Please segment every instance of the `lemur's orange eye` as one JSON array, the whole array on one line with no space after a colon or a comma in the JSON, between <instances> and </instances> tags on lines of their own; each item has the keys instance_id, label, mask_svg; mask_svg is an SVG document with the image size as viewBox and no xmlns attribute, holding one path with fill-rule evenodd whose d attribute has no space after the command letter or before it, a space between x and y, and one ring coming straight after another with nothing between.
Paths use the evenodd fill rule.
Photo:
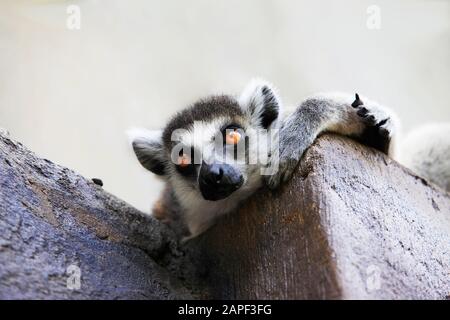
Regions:
<instances>
[{"instance_id":1,"label":"lemur's orange eye","mask_svg":"<svg viewBox=\"0 0 450 320\"><path fill-rule=\"evenodd\" d=\"M181 167L188 167L186 166L190 165L190 161L191 163L189 156L184 154L181 154L178 158L178 165Z\"/></svg>"},{"instance_id":2,"label":"lemur's orange eye","mask_svg":"<svg viewBox=\"0 0 450 320\"><path fill-rule=\"evenodd\" d=\"M237 129L233 129L233 131L229 130L231 131L226 130L228 131L226 135L226 144L235 145L239 142L241 138L241 134L239 133Z\"/></svg>"}]
</instances>

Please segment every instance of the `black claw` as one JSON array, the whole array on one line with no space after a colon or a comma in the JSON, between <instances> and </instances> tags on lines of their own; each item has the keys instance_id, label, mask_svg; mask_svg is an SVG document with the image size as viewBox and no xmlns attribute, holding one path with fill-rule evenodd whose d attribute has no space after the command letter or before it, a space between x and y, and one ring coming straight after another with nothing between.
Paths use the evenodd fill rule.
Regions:
<instances>
[{"instance_id":1,"label":"black claw","mask_svg":"<svg viewBox=\"0 0 450 320\"><path fill-rule=\"evenodd\" d=\"M390 118L386 118L386 119L380 121L377 125L379 127L385 124L389 119Z\"/></svg>"},{"instance_id":2,"label":"black claw","mask_svg":"<svg viewBox=\"0 0 450 320\"><path fill-rule=\"evenodd\" d=\"M375 124L375 117L372 115L371 115L367 117L366 120L371 123L374 124Z\"/></svg>"},{"instance_id":3,"label":"black claw","mask_svg":"<svg viewBox=\"0 0 450 320\"><path fill-rule=\"evenodd\" d=\"M379 128L379 134L384 137L388 137L389 135L389 131L384 128Z\"/></svg>"},{"instance_id":4,"label":"black claw","mask_svg":"<svg viewBox=\"0 0 450 320\"><path fill-rule=\"evenodd\" d=\"M361 105L363 105L363 103L358 94L356 92L355 94L355 101L350 105L355 108L356 108Z\"/></svg>"},{"instance_id":5,"label":"black claw","mask_svg":"<svg viewBox=\"0 0 450 320\"><path fill-rule=\"evenodd\" d=\"M363 107L357 111L357 115L363 117L365 117L367 115L368 111L369 110L364 107Z\"/></svg>"}]
</instances>

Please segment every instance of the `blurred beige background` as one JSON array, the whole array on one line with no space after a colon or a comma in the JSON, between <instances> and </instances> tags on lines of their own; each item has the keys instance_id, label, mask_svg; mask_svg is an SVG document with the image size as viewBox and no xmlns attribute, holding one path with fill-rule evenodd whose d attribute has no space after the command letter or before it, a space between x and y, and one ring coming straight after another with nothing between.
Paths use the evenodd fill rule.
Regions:
<instances>
[{"instance_id":1,"label":"blurred beige background","mask_svg":"<svg viewBox=\"0 0 450 320\"><path fill-rule=\"evenodd\" d=\"M197 98L212 93L238 93L251 77L258 76L268 79L279 88L285 103L294 104L307 95L319 91L337 90L361 93L390 106L396 110L407 130L421 123L435 121L450 121L449 101L450 97L450 1L388 1L299 1L277 0L270 1L204 0L183 1L115 0L43 1L0 0L0 126L8 129L11 134L40 155L77 171L85 176L102 178L106 189L148 213L162 185L135 160L124 133L131 126L160 127L172 114ZM71 4L79 5L81 12L81 30L70 30L66 27L67 7ZM367 27L367 7L374 4L381 8L381 29L372 30Z\"/></svg>"}]
</instances>

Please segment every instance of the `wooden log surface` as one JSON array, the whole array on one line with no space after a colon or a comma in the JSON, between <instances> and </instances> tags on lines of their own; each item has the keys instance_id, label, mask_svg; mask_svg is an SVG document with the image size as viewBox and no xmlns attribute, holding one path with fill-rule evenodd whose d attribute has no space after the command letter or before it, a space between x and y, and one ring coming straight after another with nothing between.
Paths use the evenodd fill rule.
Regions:
<instances>
[{"instance_id":1,"label":"wooden log surface","mask_svg":"<svg viewBox=\"0 0 450 320\"><path fill-rule=\"evenodd\" d=\"M353 298L397 299L402 298L442 299L450 294L450 200L448 194L415 175L385 156L346 138L332 135L324 135L308 150L293 179L276 192L263 189L243 204L239 210L226 216L203 235L180 247L173 231L158 221L140 212L106 192L99 186L70 170L38 157L0 131L0 299L25 298L42 299L153 299L196 298L344 299ZM78 289L69 288L70 266L80 268L82 286Z\"/></svg>"},{"instance_id":2,"label":"wooden log surface","mask_svg":"<svg viewBox=\"0 0 450 320\"><path fill-rule=\"evenodd\" d=\"M442 299L450 295L450 199L448 194L419 177L381 153L363 146L347 138L325 134L307 152L294 178L277 192L263 190L248 201L236 212L225 217L203 236L189 244L195 260L204 271L203 286L210 297L223 299Z\"/></svg>"},{"instance_id":3,"label":"wooden log surface","mask_svg":"<svg viewBox=\"0 0 450 320\"><path fill-rule=\"evenodd\" d=\"M4 131L0 133L0 299L161 299L192 298L191 292L185 288L178 278L167 270L181 253L171 231L158 221L145 215L106 192L99 186L68 169L36 156L19 143L10 139Z\"/></svg>"}]
</instances>

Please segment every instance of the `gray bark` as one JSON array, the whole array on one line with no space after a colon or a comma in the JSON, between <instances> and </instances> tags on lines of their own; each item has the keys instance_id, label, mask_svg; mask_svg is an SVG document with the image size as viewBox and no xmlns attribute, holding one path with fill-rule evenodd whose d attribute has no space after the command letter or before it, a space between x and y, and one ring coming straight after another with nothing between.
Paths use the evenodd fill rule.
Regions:
<instances>
[{"instance_id":1,"label":"gray bark","mask_svg":"<svg viewBox=\"0 0 450 320\"><path fill-rule=\"evenodd\" d=\"M319 139L307 152L294 178L277 192L263 190L245 203L239 211L225 217L202 237L190 244L193 254L198 253L196 261L206 271L203 280L204 289L213 298L239 299L443 299L450 295L450 198L446 192L430 184L381 153L343 137L327 135Z\"/></svg>"},{"instance_id":2,"label":"gray bark","mask_svg":"<svg viewBox=\"0 0 450 320\"><path fill-rule=\"evenodd\" d=\"M161 299L190 298L191 294L174 275L168 271L180 254L171 231L156 220L147 216L102 190L99 186L70 170L57 165L47 160L38 158L19 143L12 140L3 132L0 136L0 299ZM81 287L77 290L77 285L71 265L79 268L81 275Z\"/></svg>"},{"instance_id":3,"label":"gray bark","mask_svg":"<svg viewBox=\"0 0 450 320\"><path fill-rule=\"evenodd\" d=\"M0 299L66 299L174 299L178 298L277 299L417 298L444 299L450 292L450 199L448 194L413 174L382 154L345 138L329 135L320 138L307 152L294 178L277 192L264 189L246 202L238 211L221 219L218 224L197 239L180 246L173 231L155 219L145 215L106 192L99 186L70 170L38 157L0 131ZM69 289L73 277L67 269L72 265L81 270L81 289Z\"/></svg>"}]
</instances>

